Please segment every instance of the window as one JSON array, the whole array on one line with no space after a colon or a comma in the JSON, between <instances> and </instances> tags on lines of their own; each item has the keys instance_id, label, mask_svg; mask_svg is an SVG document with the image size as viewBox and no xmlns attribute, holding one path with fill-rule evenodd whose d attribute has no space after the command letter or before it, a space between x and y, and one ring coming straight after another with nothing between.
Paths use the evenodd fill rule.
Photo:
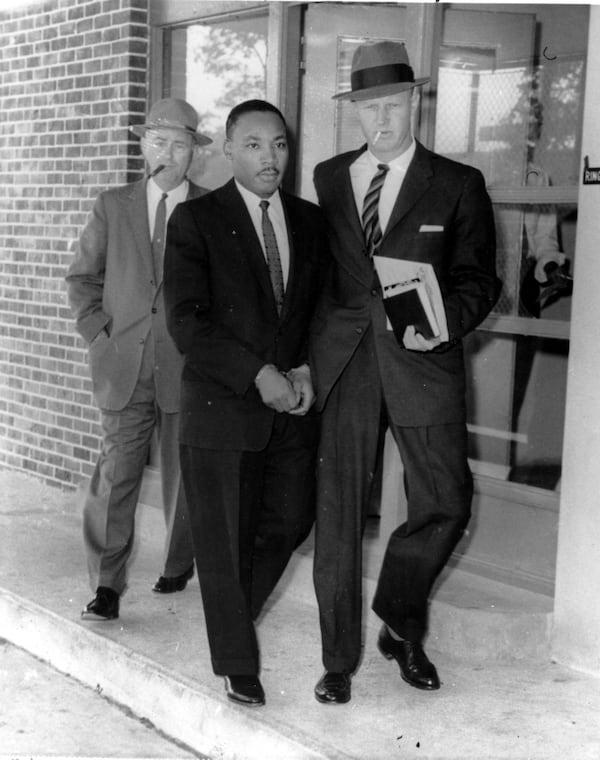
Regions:
<instances>
[{"instance_id":1,"label":"window","mask_svg":"<svg viewBox=\"0 0 600 760\"><path fill-rule=\"evenodd\" d=\"M570 310L570 277L575 271L576 205L588 11L585 6L527 5L517 13L499 12L446 9L439 62L435 138L435 151L477 167L483 172L494 206L497 236L497 266L505 287L493 313L484 326L466 341L469 390L470 455L475 473L555 491L560 485ZM532 272L541 256L565 263L564 275L553 291L540 287Z\"/></svg>"},{"instance_id":2,"label":"window","mask_svg":"<svg viewBox=\"0 0 600 760\"><path fill-rule=\"evenodd\" d=\"M245 100L266 97L266 71L268 18L266 14L254 15L237 15L213 22L195 22L183 27L173 27L165 29L163 40L163 97L181 97L191 103L200 114L200 130L212 138L213 143L200 152L189 173L191 179L208 188L217 188L231 177L229 166L222 153L226 117L233 106Z\"/></svg>"}]
</instances>

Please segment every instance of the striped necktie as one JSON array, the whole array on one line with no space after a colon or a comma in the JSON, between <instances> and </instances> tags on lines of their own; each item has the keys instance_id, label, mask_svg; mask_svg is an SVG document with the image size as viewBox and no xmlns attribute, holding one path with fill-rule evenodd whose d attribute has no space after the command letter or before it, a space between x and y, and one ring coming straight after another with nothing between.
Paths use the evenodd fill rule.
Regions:
<instances>
[{"instance_id":1,"label":"striped necktie","mask_svg":"<svg viewBox=\"0 0 600 760\"><path fill-rule=\"evenodd\" d=\"M284 288L282 268L276 237L268 212L269 201L262 200L259 205L262 210L262 229L267 261L278 313L281 313L284 294Z\"/></svg>"},{"instance_id":2,"label":"striped necktie","mask_svg":"<svg viewBox=\"0 0 600 760\"><path fill-rule=\"evenodd\" d=\"M381 190L385 180L386 175L390 167L386 164L378 164L378 170L372 179L366 195L364 201L362 213L362 222L367 250L368 256L372 257L380 243L382 236L382 232L379 220L378 207Z\"/></svg>"},{"instance_id":3,"label":"striped necktie","mask_svg":"<svg viewBox=\"0 0 600 760\"><path fill-rule=\"evenodd\" d=\"M156 285L158 286L162 280L162 274L165 242L166 222L166 203L167 193L163 193L157 206L152 241L152 251Z\"/></svg>"}]
</instances>

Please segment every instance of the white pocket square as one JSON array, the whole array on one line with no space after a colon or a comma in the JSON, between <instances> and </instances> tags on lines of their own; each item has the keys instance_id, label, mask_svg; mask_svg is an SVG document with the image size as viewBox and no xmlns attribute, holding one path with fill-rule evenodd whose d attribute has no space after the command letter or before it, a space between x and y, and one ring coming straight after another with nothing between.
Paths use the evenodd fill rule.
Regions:
<instances>
[{"instance_id":1,"label":"white pocket square","mask_svg":"<svg viewBox=\"0 0 600 760\"><path fill-rule=\"evenodd\" d=\"M419 232L443 232L444 228L442 225L434 225L422 224L419 229Z\"/></svg>"}]
</instances>

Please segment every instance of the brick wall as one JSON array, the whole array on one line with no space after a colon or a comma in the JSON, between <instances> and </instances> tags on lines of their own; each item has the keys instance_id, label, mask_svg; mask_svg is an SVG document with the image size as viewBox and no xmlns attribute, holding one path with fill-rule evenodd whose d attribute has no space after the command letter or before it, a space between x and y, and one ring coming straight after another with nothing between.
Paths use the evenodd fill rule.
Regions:
<instances>
[{"instance_id":1,"label":"brick wall","mask_svg":"<svg viewBox=\"0 0 600 760\"><path fill-rule=\"evenodd\" d=\"M147 0L51 0L16 4L14 10L0 12L0 465L32 472L55 484L74 486L90 475L99 446L98 415L92 398L83 341L76 335L67 303L64 276L72 255L71 250L99 190L134 179L143 170L136 138L129 139L128 125L142 121L146 105L147 56L148 48Z\"/></svg>"}]
</instances>

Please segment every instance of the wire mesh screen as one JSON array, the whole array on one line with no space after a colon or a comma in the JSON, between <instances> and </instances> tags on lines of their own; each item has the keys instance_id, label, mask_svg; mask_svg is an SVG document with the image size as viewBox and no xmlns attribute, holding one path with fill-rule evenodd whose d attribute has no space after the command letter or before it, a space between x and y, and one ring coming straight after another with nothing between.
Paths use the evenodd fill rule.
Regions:
<instances>
[{"instance_id":1,"label":"wire mesh screen","mask_svg":"<svg viewBox=\"0 0 600 760\"><path fill-rule=\"evenodd\" d=\"M582 56L567 56L558 57L548 65L541 65L537 68L533 85L534 101L531 117L535 117L536 125L536 133L531 145L536 163L547 168L553 185L579 185L579 162L583 100L584 62Z\"/></svg>"},{"instance_id":2,"label":"wire mesh screen","mask_svg":"<svg viewBox=\"0 0 600 760\"><path fill-rule=\"evenodd\" d=\"M522 185L526 161L527 117L520 111L523 89L530 78L525 68L517 68L497 70L476 70L441 67L439 73L438 101L436 114L435 149L442 154L476 167L482 171L488 185Z\"/></svg>"}]
</instances>

